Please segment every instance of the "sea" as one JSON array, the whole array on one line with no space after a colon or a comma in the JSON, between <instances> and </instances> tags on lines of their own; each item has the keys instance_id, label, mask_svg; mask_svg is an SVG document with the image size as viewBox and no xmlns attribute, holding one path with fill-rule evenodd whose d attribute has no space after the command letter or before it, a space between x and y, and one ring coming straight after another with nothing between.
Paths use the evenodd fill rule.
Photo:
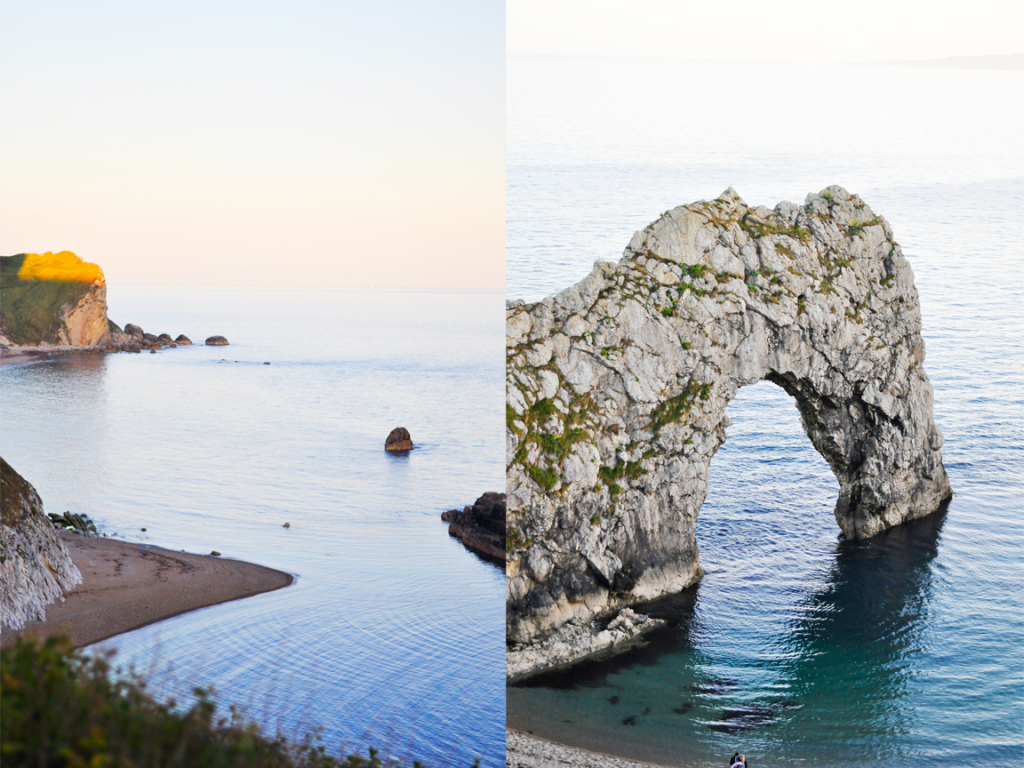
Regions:
<instances>
[{"instance_id":1,"label":"sea","mask_svg":"<svg viewBox=\"0 0 1024 768\"><path fill-rule=\"evenodd\" d=\"M82 355L0 370L2 454L39 492L47 512L87 513L103 534L139 543L254 562L294 574L295 585L274 592L202 609L118 636L85 650L116 649L112 664L141 673L153 694L189 705L195 686L212 687L222 715L236 704L267 733L301 741L308 733L336 755L376 748L387 757L434 766L501 766L504 759L504 572L450 538L441 513L469 505L485 491L503 491L503 297L501 293L359 292L307 289L109 287L109 317L156 333L185 334L198 344L149 354ZM384 453L385 437L399 425L409 430L416 448L404 456ZM227 347L206 347L201 342L214 333L230 339Z\"/></svg>"},{"instance_id":2,"label":"sea","mask_svg":"<svg viewBox=\"0 0 1024 768\"><path fill-rule=\"evenodd\" d=\"M705 577L696 587L647 608L668 622L635 651L507 688L508 725L562 743L666 765L722 766L738 750L755 766L1024 765L1024 353L1024 73L885 65L813 65L662 60L511 57L507 68L507 297L536 301L584 279L595 260L617 261L632 235L668 209L735 189L748 204L773 206L837 184L859 195L890 223L916 275L937 422L945 435L944 461L955 495L946 510L866 541L844 541L832 514L839 484L803 432L793 399L767 381L742 389L730 404L728 439L712 462L709 494L696 531Z\"/></svg>"}]
</instances>

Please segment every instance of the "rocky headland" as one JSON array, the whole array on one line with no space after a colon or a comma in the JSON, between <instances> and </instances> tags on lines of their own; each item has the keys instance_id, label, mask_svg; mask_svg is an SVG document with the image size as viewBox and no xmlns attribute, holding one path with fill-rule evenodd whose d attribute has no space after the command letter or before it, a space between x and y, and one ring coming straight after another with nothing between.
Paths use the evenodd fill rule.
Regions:
<instances>
[{"instance_id":1,"label":"rocky headland","mask_svg":"<svg viewBox=\"0 0 1024 768\"><path fill-rule=\"evenodd\" d=\"M82 574L72 561L70 553L59 538L55 527L43 512L43 503L34 487L16 472L4 459L0 458L0 562L0 624L9 629L20 629L26 622L45 619L46 606L63 598L64 593L82 581Z\"/></svg>"},{"instance_id":2,"label":"rocky headland","mask_svg":"<svg viewBox=\"0 0 1024 768\"><path fill-rule=\"evenodd\" d=\"M504 566L506 559L506 497L504 493L487 492L477 499L472 506L465 507L461 510L453 509L442 513L441 520L449 523L449 535L458 538L464 546L484 558Z\"/></svg>"},{"instance_id":3,"label":"rocky headland","mask_svg":"<svg viewBox=\"0 0 1024 768\"><path fill-rule=\"evenodd\" d=\"M183 334L173 339L169 333L148 334L139 326L129 323L122 329L109 319L107 314L106 285L103 271L98 265L86 262L70 251L23 254L0 257L0 364L16 364L40 361L58 355L94 352L137 352L190 345L191 341ZM215 345L227 345L227 340L217 335Z\"/></svg>"},{"instance_id":4,"label":"rocky headland","mask_svg":"<svg viewBox=\"0 0 1024 768\"><path fill-rule=\"evenodd\" d=\"M920 308L912 272L888 223L855 195L837 186L808 195L804 205L782 202L773 209L747 206L731 188L718 199L675 208L634 236L617 264L598 262L586 280L538 303L507 303L507 489L508 497L507 638L519 654L534 646L533 663L508 668L517 675L592 653L593 638L571 639L595 620L605 621L625 607L684 589L702 576L695 536L696 517L706 496L711 459L726 437L726 407L740 387L767 379L792 394L809 438L835 472L840 490L833 514L846 538L864 538L933 512L952 494L939 451L944 440L932 416L932 388L925 371Z\"/></svg>"}]
</instances>

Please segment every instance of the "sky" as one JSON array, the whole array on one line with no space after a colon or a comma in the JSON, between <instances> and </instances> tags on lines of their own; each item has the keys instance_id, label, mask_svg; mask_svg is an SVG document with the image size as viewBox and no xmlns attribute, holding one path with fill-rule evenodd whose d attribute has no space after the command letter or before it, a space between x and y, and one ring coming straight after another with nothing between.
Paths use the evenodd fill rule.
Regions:
<instances>
[{"instance_id":1,"label":"sky","mask_svg":"<svg viewBox=\"0 0 1024 768\"><path fill-rule=\"evenodd\" d=\"M277 2L206 0L199 2L4 2L0 6L0 254L69 250L103 267L109 285L266 286L504 290L505 6L499 1Z\"/></svg>"},{"instance_id":2,"label":"sky","mask_svg":"<svg viewBox=\"0 0 1024 768\"><path fill-rule=\"evenodd\" d=\"M859 62L925 59L958 56L1008 55L1024 53L1024 4L1017 0L858 0L852 3L817 0L734 0L718 3L701 0L508 0L508 53L516 55L603 56L758 61L821 62Z\"/></svg>"}]
</instances>

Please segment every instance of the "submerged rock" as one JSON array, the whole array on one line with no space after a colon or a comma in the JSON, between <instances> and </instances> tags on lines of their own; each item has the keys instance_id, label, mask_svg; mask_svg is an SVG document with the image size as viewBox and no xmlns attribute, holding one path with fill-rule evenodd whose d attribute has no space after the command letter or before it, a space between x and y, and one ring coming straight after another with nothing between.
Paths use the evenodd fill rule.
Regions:
<instances>
[{"instance_id":1,"label":"submerged rock","mask_svg":"<svg viewBox=\"0 0 1024 768\"><path fill-rule=\"evenodd\" d=\"M385 441L385 450L391 452L409 451L414 448L409 431L402 427L397 427L390 432Z\"/></svg>"},{"instance_id":2,"label":"submerged rock","mask_svg":"<svg viewBox=\"0 0 1024 768\"><path fill-rule=\"evenodd\" d=\"M902 522L934 512L952 493L941 459L942 434L932 418L932 387L925 373L920 308L912 272L888 224L856 196L835 185L797 205L783 201L773 209L748 207L731 188L715 201L677 207L634 236L617 264L598 262L586 280L538 303L507 303L507 491L508 495L507 634L510 642L529 645L557 635L562 627L688 587L702 576L694 527L707 492L711 458L726 439L726 407L740 387L768 379L792 394L811 442L830 464L840 484L834 515L847 539L870 537Z\"/></svg>"},{"instance_id":3,"label":"submerged rock","mask_svg":"<svg viewBox=\"0 0 1024 768\"><path fill-rule=\"evenodd\" d=\"M441 519L449 524L449 535L457 538L469 549L487 559L504 564L506 557L505 544L506 506L505 493L488 492L479 497L473 505L465 507L461 510L453 509L442 513Z\"/></svg>"},{"instance_id":4,"label":"submerged rock","mask_svg":"<svg viewBox=\"0 0 1024 768\"><path fill-rule=\"evenodd\" d=\"M214 346L224 346L229 344L228 340L222 336L217 335L206 338L205 345Z\"/></svg>"},{"instance_id":5,"label":"submerged rock","mask_svg":"<svg viewBox=\"0 0 1024 768\"><path fill-rule=\"evenodd\" d=\"M63 597L63 593L81 582L83 577L72 561L69 553L57 536L56 530L44 514L42 502L35 489L0 457L0 601L0 624L11 629L20 629L28 621L45 620L45 606Z\"/></svg>"}]
</instances>

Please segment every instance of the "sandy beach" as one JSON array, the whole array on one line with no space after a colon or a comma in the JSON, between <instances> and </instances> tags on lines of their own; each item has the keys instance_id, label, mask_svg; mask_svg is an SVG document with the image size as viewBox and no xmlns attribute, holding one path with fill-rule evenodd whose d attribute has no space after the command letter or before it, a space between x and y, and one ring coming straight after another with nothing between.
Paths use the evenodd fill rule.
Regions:
<instances>
[{"instance_id":1,"label":"sandy beach","mask_svg":"<svg viewBox=\"0 0 1024 768\"><path fill-rule=\"evenodd\" d=\"M193 610L274 590L290 585L294 578L289 574L254 564L207 555L188 554L145 545L60 531L58 535L70 551L72 559L83 575L83 582L65 596L65 600L46 606L46 622L30 622L20 631L3 630L0 646L9 647L18 637L66 635L77 648Z\"/></svg>"},{"instance_id":2,"label":"sandy beach","mask_svg":"<svg viewBox=\"0 0 1024 768\"><path fill-rule=\"evenodd\" d=\"M15 365L22 365L46 360L50 358L50 354L43 350L16 348L0 348L0 367Z\"/></svg>"},{"instance_id":3,"label":"sandy beach","mask_svg":"<svg viewBox=\"0 0 1024 768\"><path fill-rule=\"evenodd\" d=\"M511 768L557 768L561 766L571 766L575 768L650 768L654 764L630 760L571 747L537 738L509 728L506 732L506 767Z\"/></svg>"}]
</instances>

